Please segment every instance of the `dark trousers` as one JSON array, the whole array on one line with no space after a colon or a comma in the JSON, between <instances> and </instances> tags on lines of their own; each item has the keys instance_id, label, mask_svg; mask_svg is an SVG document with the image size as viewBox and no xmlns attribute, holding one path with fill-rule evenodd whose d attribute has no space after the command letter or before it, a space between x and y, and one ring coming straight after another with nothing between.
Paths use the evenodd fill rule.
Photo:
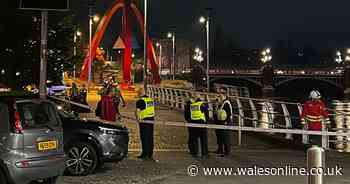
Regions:
<instances>
[{"instance_id":1,"label":"dark trousers","mask_svg":"<svg viewBox=\"0 0 350 184\"><path fill-rule=\"evenodd\" d=\"M190 152L191 155L196 156L198 153L198 139L200 140L202 155L204 156L208 155L208 144L207 129L205 128L199 128L189 127L188 129L189 137L188 141L188 145Z\"/></svg>"},{"instance_id":2,"label":"dark trousers","mask_svg":"<svg viewBox=\"0 0 350 184\"><path fill-rule=\"evenodd\" d=\"M154 126L153 124L145 123L139 123L140 135L142 147L142 151L141 156L145 157L152 158L154 146L154 137L153 139L154 132Z\"/></svg>"},{"instance_id":3,"label":"dark trousers","mask_svg":"<svg viewBox=\"0 0 350 184\"><path fill-rule=\"evenodd\" d=\"M231 150L231 146L232 132L229 130L215 129L217 139L218 149L217 151L226 155L230 154Z\"/></svg>"}]
</instances>

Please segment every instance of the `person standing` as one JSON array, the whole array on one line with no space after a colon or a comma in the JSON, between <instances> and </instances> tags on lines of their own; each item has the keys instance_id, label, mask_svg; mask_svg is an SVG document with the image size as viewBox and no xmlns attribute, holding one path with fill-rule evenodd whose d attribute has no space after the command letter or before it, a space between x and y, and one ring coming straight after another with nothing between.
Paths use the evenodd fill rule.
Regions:
<instances>
[{"instance_id":1,"label":"person standing","mask_svg":"<svg viewBox=\"0 0 350 184\"><path fill-rule=\"evenodd\" d=\"M70 92L70 97L71 101L78 102L79 100L79 90L76 84L77 83L72 83L72 86Z\"/></svg>"},{"instance_id":2,"label":"person standing","mask_svg":"<svg viewBox=\"0 0 350 184\"><path fill-rule=\"evenodd\" d=\"M321 96L320 92L314 90L310 92L309 99L311 99L307 101L303 104L303 108L301 116L301 123L304 127L305 128L312 131L322 131L323 126L329 126L330 124L330 120L328 116L328 112L325 103L321 100ZM310 142L314 144L319 144L321 141L321 137L316 135L313 136L310 136ZM325 123L325 125L322 124L323 120Z\"/></svg>"},{"instance_id":3,"label":"person standing","mask_svg":"<svg viewBox=\"0 0 350 184\"><path fill-rule=\"evenodd\" d=\"M116 111L113 100L113 93L114 95L112 88L107 88L106 90L106 94L102 96L101 103L101 110L100 115L101 119L114 122L116 121Z\"/></svg>"},{"instance_id":4,"label":"person standing","mask_svg":"<svg viewBox=\"0 0 350 184\"><path fill-rule=\"evenodd\" d=\"M139 93L139 99L136 103L136 110L135 114L139 123L140 136L142 148L142 153L136 158L147 160L153 160L154 138L154 124L152 123L147 122L147 123L142 121L150 121L154 122L155 113L154 100L146 95L143 89Z\"/></svg>"},{"instance_id":5,"label":"person standing","mask_svg":"<svg viewBox=\"0 0 350 184\"><path fill-rule=\"evenodd\" d=\"M185 119L190 123L203 124L207 124L207 122L209 118L209 111L208 104L206 103L202 100L200 95L197 95L195 100L191 100L186 103L185 110ZM193 157L197 157L199 151L198 148L198 140L200 140L200 145L203 157L208 157L208 146L207 129L205 128L190 127L188 128L189 132L188 147L189 147L190 153Z\"/></svg>"},{"instance_id":6,"label":"person standing","mask_svg":"<svg viewBox=\"0 0 350 184\"><path fill-rule=\"evenodd\" d=\"M122 106L125 107L126 105L125 101L122 95L119 87L117 82L116 82L111 86L113 86L113 90L114 94L113 99L115 106L117 114L118 119L122 118L120 116L119 107L120 101L122 102Z\"/></svg>"},{"instance_id":7,"label":"person standing","mask_svg":"<svg viewBox=\"0 0 350 184\"><path fill-rule=\"evenodd\" d=\"M80 101L82 104L88 105L87 100L87 95L88 91L85 85L84 83L79 91Z\"/></svg>"},{"instance_id":8,"label":"person standing","mask_svg":"<svg viewBox=\"0 0 350 184\"><path fill-rule=\"evenodd\" d=\"M228 98L224 95L220 95L220 102L216 113L217 115L216 123L220 125L224 125L229 126L227 125L232 125L232 118L233 112L232 105ZM219 154L222 156L229 156L231 152L231 148L232 142L231 143L232 135L232 131L230 130L216 129L217 140L218 146L217 154Z\"/></svg>"}]
</instances>

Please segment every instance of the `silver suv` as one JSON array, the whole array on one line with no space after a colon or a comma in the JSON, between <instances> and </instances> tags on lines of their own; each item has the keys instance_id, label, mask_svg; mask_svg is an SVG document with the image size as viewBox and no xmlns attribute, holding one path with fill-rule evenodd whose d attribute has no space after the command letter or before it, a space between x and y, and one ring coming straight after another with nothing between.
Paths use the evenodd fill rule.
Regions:
<instances>
[{"instance_id":1,"label":"silver suv","mask_svg":"<svg viewBox=\"0 0 350 184\"><path fill-rule=\"evenodd\" d=\"M65 159L63 147L63 134L61 122L55 106L48 101L36 99L30 99L20 100L17 98L2 98L1 96L0 101L0 184L24 184L35 183L52 184L56 182L58 176L62 174L65 168Z\"/></svg>"}]
</instances>

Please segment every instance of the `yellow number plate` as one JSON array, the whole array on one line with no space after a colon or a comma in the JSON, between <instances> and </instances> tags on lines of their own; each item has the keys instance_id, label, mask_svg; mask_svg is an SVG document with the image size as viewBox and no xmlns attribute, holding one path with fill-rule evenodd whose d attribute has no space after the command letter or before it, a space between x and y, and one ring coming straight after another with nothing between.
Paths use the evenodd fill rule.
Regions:
<instances>
[{"instance_id":1,"label":"yellow number plate","mask_svg":"<svg viewBox=\"0 0 350 184\"><path fill-rule=\"evenodd\" d=\"M38 143L38 147L39 151L42 151L56 149L57 147L57 141L46 141L44 142L40 142Z\"/></svg>"}]
</instances>

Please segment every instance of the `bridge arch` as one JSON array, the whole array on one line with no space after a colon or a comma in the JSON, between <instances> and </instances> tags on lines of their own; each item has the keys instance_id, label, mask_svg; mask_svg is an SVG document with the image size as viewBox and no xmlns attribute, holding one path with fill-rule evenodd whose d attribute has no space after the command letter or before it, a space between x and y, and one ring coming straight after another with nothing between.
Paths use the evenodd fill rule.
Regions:
<instances>
[{"instance_id":1,"label":"bridge arch","mask_svg":"<svg viewBox=\"0 0 350 184\"><path fill-rule=\"evenodd\" d=\"M128 0L116 0L112 6L107 10L105 14L102 18L98 26L94 35L93 34L91 49L91 54L90 52L90 48L85 57L84 62L81 70L80 77L81 80L87 80L88 71L88 67L90 63L90 57L95 58L97 49L112 18L121 8L125 8L126 6L130 7L130 9L135 15L140 28L142 33L144 32L144 18L143 16L134 3L129 4L131 5L126 5L128 2ZM158 82L160 81L160 77L158 71L158 66L156 63L154 47L153 48L152 40L147 35L147 50L148 62L150 62L153 75L155 81ZM130 78L129 74L124 73L123 78ZM131 51L130 56L131 58Z\"/></svg>"},{"instance_id":2,"label":"bridge arch","mask_svg":"<svg viewBox=\"0 0 350 184\"><path fill-rule=\"evenodd\" d=\"M338 88L342 88L342 85L338 83L335 81L328 79L320 78L314 77L316 78L306 77L291 77L293 78L289 78L282 80L281 80L276 83L275 84L276 88L277 87L281 85L284 85L286 83L297 80L311 80L319 82L328 83L328 84Z\"/></svg>"},{"instance_id":3,"label":"bridge arch","mask_svg":"<svg viewBox=\"0 0 350 184\"><path fill-rule=\"evenodd\" d=\"M321 78L301 77L295 77L297 78L280 79L280 81L276 82L275 83L275 93L277 96L286 97L290 97L296 100L305 100L308 96L309 92L312 90L319 90L326 99L337 99L341 98L344 94L343 86L335 81L330 80Z\"/></svg>"},{"instance_id":4,"label":"bridge arch","mask_svg":"<svg viewBox=\"0 0 350 184\"><path fill-rule=\"evenodd\" d=\"M263 86L262 83L257 80L251 78L241 77L211 77L210 82L211 86L212 85L215 83L225 84L230 85L246 87L248 88L251 95L254 96L261 96L261 90Z\"/></svg>"}]
</instances>

